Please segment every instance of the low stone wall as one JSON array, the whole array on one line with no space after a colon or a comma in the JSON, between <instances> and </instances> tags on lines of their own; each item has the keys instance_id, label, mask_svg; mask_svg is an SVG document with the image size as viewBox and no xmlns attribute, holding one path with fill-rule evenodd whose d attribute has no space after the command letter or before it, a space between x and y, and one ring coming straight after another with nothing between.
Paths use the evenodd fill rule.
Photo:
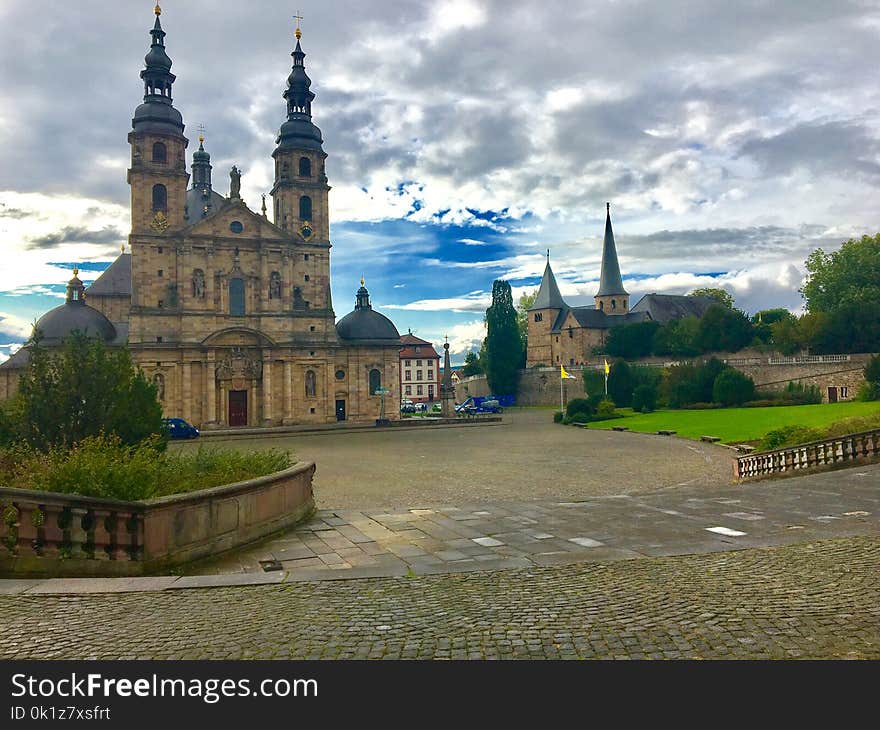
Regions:
<instances>
[{"instance_id":1,"label":"low stone wall","mask_svg":"<svg viewBox=\"0 0 880 730\"><path fill-rule=\"evenodd\" d=\"M103 576L126 576L147 574L243 545L300 522L315 510L312 482L315 469L314 463L299 463L284 471L251 480L195 492L139 502L130 502L25 490L0 488L0 575Z\"/></svg>"},{"instance_id":2,"label":"low stone wall","mask_svg":"<svg viewBox=\"0 0 880 730\"><path fill-rule=\"evenodd\" d=\"M787 448L747 455L736 458L734 465L735 478L743 480L793 472L799 470L871 461L880 458L880 428L870 431L847 435Z\"/></svg>"},{"instance_id":3,"label":"low stone wall","mask_svg":"<svg viewBox=\"0 0 880 730\"><path fill-rule=\"evenodd\" d=\"M560 370L557 366L547 368L532 368L519 371L519 384L516 400L516 406L535 406L560 405ZM480 375L464 379L456 387L456 402L462 402L471 395L476 397L491 395L485 375ZM583 380L581 376L582 366L574 366L566 369L573 378L563 381L566 402L574 398L584 398Z\"/></svg>"}]
</instances>

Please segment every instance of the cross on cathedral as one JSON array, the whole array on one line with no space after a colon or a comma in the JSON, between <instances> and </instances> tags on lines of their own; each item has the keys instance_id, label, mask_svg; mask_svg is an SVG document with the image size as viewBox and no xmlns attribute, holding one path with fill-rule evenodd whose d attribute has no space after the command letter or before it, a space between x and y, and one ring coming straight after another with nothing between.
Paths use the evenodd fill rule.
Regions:
<instances>
[{"instance_id":1,"label":"cross on cathedral","mask_svg":"<svg viewBox=\"0 0 880 730\"><path fill-rule=\"evenodd\" d=\"M296 15L292 16L296 21L296 27L295 34L297 39L300 39L302 34L301 29L301 22L304 18L300 13L299 9Z\"/></svg>"}]
</instances>

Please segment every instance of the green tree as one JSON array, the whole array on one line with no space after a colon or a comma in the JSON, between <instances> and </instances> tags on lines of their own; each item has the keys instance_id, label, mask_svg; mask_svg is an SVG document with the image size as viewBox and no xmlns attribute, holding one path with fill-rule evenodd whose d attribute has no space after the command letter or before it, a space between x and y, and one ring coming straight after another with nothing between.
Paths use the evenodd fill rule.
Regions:
<instances>
[{"instance_id":1,"label":"green tree","mask_svg":"<svg viewBox=\"0 0 880 730\"><path fill-rule=\"evenodd\" d=\"M610 356L628 359L635 359L647 356L651 354L654 336L660 327L659 323L652 321L614 327L610 330L606 344L606 351Z\"/></svg>"},{"instance_id":2,"label":"green tree","mask_svg":"<svg viewBox=\"0 0 880 730\"><path fill-rule=\"evenodd\" d=\"M797 318L784 308L776 308L774 309L762 310L758 312L751 318L754 334L757 339L766 344L773 342L773 326L781 322L791 323L796 322Z\"/></svg>"},{"instance_id":3,"label":"green tree","mask_svg":"<svg viewBox=\"0 0 880 730\"><path fill-rule=\"evenodd\" d=\"M741 372L732 368L728 368L717 376L714 382L712 401L728 406L740 405L754 398L755 385L752 379Z\"/></svg>"},{"instance_id":4,"label":"green tree","mask_svg":"<svg viewBox=\"0 0 880 730\"><path fill-rule=\"evenodd\" d=\"M688 296L696 296L705 297L713 299L723 306L729 309L734 309L734 298L728 291L718 288L699 288L691 292Z\"/></svg>"},{"instance_id":5,"label":"green tree","mask_svg":"<svg viewBox=\"0 0 880 730\"><path fill-rule=\"evenodd\" d=\"M517 305L517 323L520 335L522 346L522 350L524 354L527 352L528 340L528 310L533 305L538 293L538 289L532 292L521 295Z\"/></svg>"},{"instance_id":6,"label":"green tree","mask_svg":"<svg viewBox=\"0 0 880 730\"><path fill-rule=\"evenodd\" d=\"M820 313L806 317L819 317L818 326L811 332L810 343L811 351L820 354L828 354L862 352L875 352L880 350L880 301L874 302L865 301L860 303L852 302L843 304L830 313Z\"/></svg>"},{"instance_id":7,"label":"green tree","mask_svg":"<svg viewBox=\"0 0 880 730\"><path fill-rule=\"evenodd\" d=\"M613 363L611 367L608 379L608 395L617 407L625 408L631 406L633 393L636 383L632 370L626 362L622 360L618 360Z\"/></svg>"},{"instance_id":8,"label":"green tree","mask_svg":"<svg viewBox=\"0 0 880 730\"><path fill-rule=\"evenodd\" d=\"M700 320L697 343L702 352L735 352L747 346L754 339L754 333L752 325L748 318L740 311L712 304Z\"/></svg>"},{"instance_id":9,"label":"green tree","mask_svg":"<svg viewBox=\"0 0 880 730\"><path fill-rule=\"evenodd\" d=\"M805 299L807 312L831 312L846 304L880 303L880 233L872 237L865 235L860 239L851 239L843 243L840 249L828 255L822 248L812 252L805 262L808 278L801 290Z\"/></svg>"},{"instance_id":10,"label":"green tree","mask_svg":"<svg viewBox=\"0 0 880 730\"><path fill-rule=\"evenodd\" d=\"M700 320L695 317L688 317L680 319L673 320L658 329L655 333L652 343L652 353L659 356L690 357L700 354L700 349L697 344L697 339L699 334Z\"/></svg>"},{"instance_id":11,"label":"green tree","mask_svg":"<svg viewBox=\"0 0 880 730\"><path fill-rule=\"evenodd\" d=\"M632 409L638 412L647 413L654 411L656 407L657 397L657 389L649 385L639 385L634 389L632 397Z\"/></svg>"},{"instance_id":12,"label":"green tree","mask_svg":"<svg viewBox=\"0 0 880 730\"><path fill-rule=\"evenodd\" d=\"M864 370L865 383L861 389L859 395L862 400L880 400L880 355L874 355L868 362Z\"/></svg>"},{"instance_id":13,"label":"green tree","mask_svg":"<svg viewBox=\"0 0 880 730\"><path fill-rule=\"evenodd\" d=\"M89 437L102 434L119 437L125 445L134 445L152 436L163 434L161 406L158 402L156 388L134 364L127 348L107 349L101 340L74 331L57 352L46 349L37 338L30 349L28 364L20 380L19 389L9 406L10 422L8 440L23 441L40 450L46 450L55 446L69 447Z\"/></svg>"},{"instance_id":14,"label":"green tree","mask_svg":"<svg viewBox=\"0 0 880 730\"><path fill-rule=\"evenodd\" d=\"M482 374L483 370L479 362L478 354L473 352L468 352L465 357L465 363L461 370L461 376L466 377Z\"/></svg>"},{"instance_id":15,"label":"green tree","mask_svg":"<svg viewBox=\"0 0 880 730\"><path fill-rule=\"evenodd\" d=\"M517 387L517 372L522 363L523 355L522 344L517 323L517 314L513 302L510 284L503 280L497 280L493 282L492 303L486 313L487 335L485 343L486 359L484 366L490 389L497 395L515 394Z\"/></svg>"}]
</instances>

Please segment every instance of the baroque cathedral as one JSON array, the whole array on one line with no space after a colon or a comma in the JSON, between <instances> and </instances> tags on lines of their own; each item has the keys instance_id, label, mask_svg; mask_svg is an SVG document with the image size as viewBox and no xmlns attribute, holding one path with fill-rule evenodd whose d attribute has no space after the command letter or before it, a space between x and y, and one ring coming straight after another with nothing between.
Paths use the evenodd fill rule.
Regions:
<instances>
[{"instance_id":1,"label":"baroque cathedral","mask_svg":"<svg viewBox=\"0 0 880 730\"><path fill-rule=\"evenodd\" d=\"M35 325L46 347L58 346L74 330L101 337L110 347L128 345L136 363L155 384L166 416L181 417L204 429L374 420L384 415L383 398L395 406L399 400L400 335L392 322L372 308L362 279L354 310L337 323L331 299L328 186L321 130L312 122L312 93L297 26L293 65L283 96L288 108L273 151L275 174L270 221L264 195L261 214L250 210L240 196L240 172L233 166L228 198L213 189L211 158L201 136L188 173L183 118L172 102L174 80L157 3L151 44L143 69L144 101L135 111L128 139L130 145L131 231L128 247L88 289L75 274L68 286L66 303L44 315ZM7 397L15 391L21 369L28 362L28 344L0 367L0 397ZM389 407L388 418L399 418L397 407Z\"/></svg>"}]
</instances>

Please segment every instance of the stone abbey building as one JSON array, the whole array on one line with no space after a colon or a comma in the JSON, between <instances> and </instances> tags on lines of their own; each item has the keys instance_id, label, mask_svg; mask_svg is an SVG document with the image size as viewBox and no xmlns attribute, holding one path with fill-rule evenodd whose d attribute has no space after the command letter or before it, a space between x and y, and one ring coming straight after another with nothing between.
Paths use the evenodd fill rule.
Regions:
<instances>
[{"instance_id":1,"label":"stone abbey building","mask_svg":"<svg viewBox=\"0 0 880 730\"><path fill-rule=\"evenodd\" d=\"M630 299L622 281L610 215L610 204L607 204L599 287L592 306L570 307L563 299L548 259L538 293L528 313L528 329L527 368L538 366L573 366L588 363L593 357L593 349L604 346L610 330L617 326L655 320L663 325L671 320L690 316L701 317L715 301L706 297L653 294L645 295L633 308L629 306Z\"/></svg>"},{"instance_id":2,"label":"stone abbey building","mask_svg":"<svg viewBox=\"0 0 880 730\"><path fill-rule=\"evenodd\" d=\"M233 167L228 198L213 189L211 161L201 136L188 173L183 118L172 102L173 75L157 4L151 44L141 76L145 89L144 102L136 109L128 139L130 144L131 230L128 249L87 290L75 274L68 287L67 302L43 316L37 324L46 346L56 346L75 329L102 337L110 346L128 345L136 362L157 385L165 415L182 417L203 428L374 420L380 416L383 396L388 401L387 418L399 418L401 337L391 321L373 309L362 280L353 311L336 323L330 288L329 190L321 131L312 123L312 93L297 28L293 65L284 94L288 113L276 140L271 221L264 198L261 214L250 210L240 198L240 173ZM0 367L0 396L7 397L16 389L20 368L28 362L27 345Z\"/></svg>"}]
</instances>

